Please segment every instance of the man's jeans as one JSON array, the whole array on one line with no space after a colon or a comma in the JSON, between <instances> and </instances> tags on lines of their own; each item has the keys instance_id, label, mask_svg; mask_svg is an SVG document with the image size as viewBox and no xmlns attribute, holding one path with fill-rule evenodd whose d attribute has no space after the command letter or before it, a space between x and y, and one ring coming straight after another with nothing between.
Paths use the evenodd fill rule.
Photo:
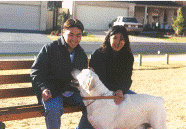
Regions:
<instances>
[{"instance_id":1,"label":"man's jeans","mask_svg":"<svg viewBox=\"0 0 186 129\"><path fill-rule=\"evenodd\" d=\"M75 105L79 105L84 106L84 104L82 100L82 98L79 93L74 93L73 95L69 97L59 96L51 99L47 101L42 101L43 105L45 109L45 118L47 129L60 129L61 123L61 115L63 114L64 110L63 103L65 103ZM81 119L77 128L80 129L94 129L88 121L87 116L87 112L86 110L81 113L83 114L81 118Z\"/></svg>"},{"instance_id":2,"label":"man's jeans","mask_svg":"<svg viewBox=\"0 0 186 129\"><path fill-rule=\"evenodd\" d=\"M136 94L136 93L130 90L126 93L129 94Z\"/></svg>"}]
</instances>

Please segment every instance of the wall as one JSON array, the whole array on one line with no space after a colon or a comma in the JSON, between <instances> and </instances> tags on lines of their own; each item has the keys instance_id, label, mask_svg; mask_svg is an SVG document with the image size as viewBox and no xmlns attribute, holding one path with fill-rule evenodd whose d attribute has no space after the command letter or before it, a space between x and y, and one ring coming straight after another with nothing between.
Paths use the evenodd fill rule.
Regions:
<instances>
[{"instance_id":1,"label":"wall","mask_svg":"<svg viewBox=\"0 0 186 129\"><path fill-rule=\"evenodd\" d=\"M47 1L41 1L41 9L40 22L40 31L45 31L46 29L47 15Z\"/></svg>"},{"instance_id":2,"label":"wall","mask_svg":"<svg viewBox=\"0 0 186 129\"><path fill-rule=\"evenodd\" d=\"M76 15L77 10L77 6L80 5L84 5L95 6L108 7L123 8L128 8L129 12L128 16L129 16L133 17L134 15L135 8L135 4L131 3L127 3L126 1L126 3L122 2L113 2L103 1L105 2L99 1L76 1L73 3L75 8L74 9L74 14L71 14L75 16L73 17L76 18L77 14Z\"/></svg>"},{"instance_id":3,"label":"wall","mask_svg":"<svg viewBox=\"0 0 186 129\"><path fill-rule=\"evenodd\" d=\"M39 13L40 17L39 30L41 31L45 31L46 29L47 15L47 1L0 1L0 3L7 4L17 5L21 5L36 6L40 6L40 15Z\"/></svg>"},{"instance_id":4,"label":"wall","mask_svg":"<svg viewBox=\"0 0 186 129\"><path fill-rule=\"evenodd\" d=\"M138 21L138 22L143 24L145 13L145 7L135 7L135 16Z\"/></svg>"},{"instance_id":5,"label":"wall","mask_svg":"<svg viewBox=\"0 0 186 129\"><path fill-rule=\"evenodd\" d=\"M51 11L47 10L47 16L46 29L49 30L53 29L53 11Z\"/></svg>"}]
</instances>

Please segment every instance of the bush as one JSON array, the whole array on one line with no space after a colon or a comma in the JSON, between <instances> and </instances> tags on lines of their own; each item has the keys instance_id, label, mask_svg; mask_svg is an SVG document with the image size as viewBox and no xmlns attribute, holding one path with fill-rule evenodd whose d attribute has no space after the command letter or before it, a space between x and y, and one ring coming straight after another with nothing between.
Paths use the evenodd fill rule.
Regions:
<instances>
[{"instance_id":1,"label":"bush","mask_svg":"<svg viewBox=\"0 0 186 129\"><path fill-rule=\"evenodd\" d=\"M55 34L55 36L59 36L59 31L57 30Z\"/></svg>"},{"instance_id":2,"label":"bush","mask_svg":"<svg viewBox=\"0 0 186 129\"><path fill-rule=\"evenodd\" d=\"M54 31L52 31L51 33L52 37L54 35Z\"/></svg>"},{"instance_id":3,"label":"bush","mask_svg":"<svg viewBox=\"0 0 186 129\"><path fill-rule=\"evenodd\" d=\"M87 34L89 33L85 31L84 30L82 35L85 36L89 35Z\"/></svg>"},{"instance_id":4,"label":"bush","mask_svg":"<svg viewBox=\"0 0 186 129\"><path fill-rule=\"evenodd\" d=\"M178 16L174 19L173 17L173 22L172 26L176 34L178 35L184 32L185 28L183 27L185 26L184 23L184 19L182 11L182 8L179 8L178 12Z\"/></svg>"}]
</instances>

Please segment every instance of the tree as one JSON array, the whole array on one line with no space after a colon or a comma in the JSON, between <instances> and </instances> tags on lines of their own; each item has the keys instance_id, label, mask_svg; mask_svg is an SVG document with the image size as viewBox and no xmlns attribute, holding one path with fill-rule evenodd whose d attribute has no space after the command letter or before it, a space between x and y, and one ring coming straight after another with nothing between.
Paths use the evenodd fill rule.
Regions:
<instances>
[{"instance_id":1,"label":"tree","mask_svg":"<svg viewBox=\"0 0 186 129\"><path fill-rule=\"evenodd\" d=\"M176 18L173 18L173 24L172 25L173 29L177 35L178 35L184 31L185 30L184 19L182 11L182 8L179 8L177 13L178 13Z\"/></svg>"},{"instance_id":2,"label":"tree","mask_svg":"<svg viewBox=\"0 0 186 129\"><path fill-rule=\"evenodd\" d=\"M58 17L58 21L57 25L61 26L61 31L62 33L63 26L64 24L70 16L69 10L68 9L67 13L63 11Z\"/></svg>"}]
</instances>

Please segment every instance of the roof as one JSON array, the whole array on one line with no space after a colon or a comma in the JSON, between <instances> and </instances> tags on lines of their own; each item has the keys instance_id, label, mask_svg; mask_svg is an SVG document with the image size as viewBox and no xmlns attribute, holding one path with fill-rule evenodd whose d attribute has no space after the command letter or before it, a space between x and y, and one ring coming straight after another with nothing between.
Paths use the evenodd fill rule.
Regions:
<instances>
[{"instance_id":1,"label":"roof","mask_svg":"<svg viewBox=\"0 0 186 129\"><path fill-rule=\"evenodd\" d=\"M168 6L171 7L169 6L176 7L180 7L182 6L176 3L177 2L169 1L128 1L128 2L142 5L150 5L163 6Z\"/></svg>"}]
</instances>

